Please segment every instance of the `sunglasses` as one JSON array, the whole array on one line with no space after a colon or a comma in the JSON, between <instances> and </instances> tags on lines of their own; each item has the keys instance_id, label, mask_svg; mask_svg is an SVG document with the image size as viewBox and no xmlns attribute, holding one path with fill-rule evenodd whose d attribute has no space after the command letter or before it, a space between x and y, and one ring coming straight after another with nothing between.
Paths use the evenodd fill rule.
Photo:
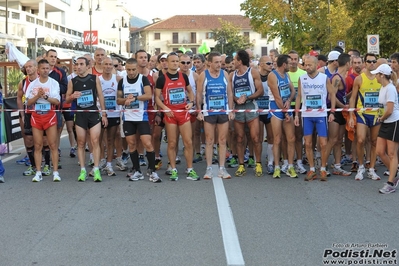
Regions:
<instances>
[{"instance_id":1,"label":"sunglasses","mask_svg":"<svg viewBox=\"0 0 399 266\"><path fill-rule=\"evenodd\" d=\"M172 56L177 56L179 55L175 52L170 52L172 53L169 53L167 57Z\"/></svg>"},{"instance_id":2,"label":"sunglasses","mask_svg":"<svg viewBox=\"0 0 399 266\"><path fill-rule=\"evenodd\" d=\"M181 64L186 65L188 65L192 62L190 61L180 61Z\"/></svg>"},{"instance_id":3,"label":"sunglasses","mask_svg":"<svg viewBox=\"0 0 399 266\"><path fill-rule=\"evenodd\" d=\"M373 64L377 63L377 60L366 60L367 63L375 63Z\"/></svg>"},{"instance_id":4,"label":"sunglasses","mask_svg":"<svg viewBox=\"0 0 399 266\"><path fill-rule=\"evenodd\" d=\"M117 64L112 66L116 67L114 68L116 68L120 65Z\"/></svg>"},{"instance_id":5,"label":"sunglasses","mask_svg":"<svg viewBox=\"0 0 399 266\"><path fill-rule=\"evenodd\" d=\"M266 65L272 65L274 63L272 62L265 62Z\"/></svg>"}]
</instances>

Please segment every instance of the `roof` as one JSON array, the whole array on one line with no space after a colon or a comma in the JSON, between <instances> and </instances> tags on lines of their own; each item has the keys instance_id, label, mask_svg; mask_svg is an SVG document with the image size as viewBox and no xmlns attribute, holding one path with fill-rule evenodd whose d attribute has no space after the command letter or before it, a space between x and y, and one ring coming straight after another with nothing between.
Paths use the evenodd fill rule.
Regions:
<instances>
[{"instance_id":1,"label":"roof","mask_svg":"<svg viewBox=\"0 0 399 266\"><path fill-rule=\"evenodd\" d=\"M218 28L221 26L219 19L231 22L233 25L242 29L252 29L250 23L250 19L241 15L177 15L172 17L165 20L159 21L136 30L134 31L152 30L150 31L157 30L206 30Z\"/></svg>"}]
</instances>

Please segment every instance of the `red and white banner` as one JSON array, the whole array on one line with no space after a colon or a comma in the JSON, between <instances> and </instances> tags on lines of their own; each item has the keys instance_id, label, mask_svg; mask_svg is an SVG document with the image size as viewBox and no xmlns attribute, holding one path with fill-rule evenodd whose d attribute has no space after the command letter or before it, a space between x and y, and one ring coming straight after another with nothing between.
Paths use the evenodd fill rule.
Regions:
<instances>
[{"instance_id":1,"label":"red and white banner","mask_svg":"<svg viewBox=\"0 0 399 266\"><path fill-rule=\"evenodd\" d=\"M90 31L84 31L83 34L83 39L84 45L90 45L90 38L91 40L91 44L94 45L98 45L98 31L96 30L92 30L91 33L91 39L90 36Z\"/></svg>"}]
</instances>

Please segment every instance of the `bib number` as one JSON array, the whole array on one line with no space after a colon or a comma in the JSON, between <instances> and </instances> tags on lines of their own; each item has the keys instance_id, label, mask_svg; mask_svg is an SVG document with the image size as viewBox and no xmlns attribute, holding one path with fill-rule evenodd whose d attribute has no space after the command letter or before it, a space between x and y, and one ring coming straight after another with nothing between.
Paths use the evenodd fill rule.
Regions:
<instances>
[{"instance_id":1,"label":"bib number","mask_svg":"<svg viewBox=\"0 0 399 266\"><path fill-rule=\"evenodd\" d=\"M51 104L49 103L36 103L35 105L35 109L36 113L41 114L46 114L50 111L51 107Z\"/></svg>"},{"instance_id":2,"label":"bib number","mask_svg":"<svg viewBox=\"0 0 399 266\"><path fill-rule=\"evenodd\" d=\"M210 109L214 109L218 110L225 109L225 100L223 95L215 95L213 96L209 96L209 107Z\"/></svg>"},{"instance_id":3,"label":"bib number","mask_svg":"<svg viewBox=\"0 0 399 266\"><path fill-rule=\"evenodd\" d=\"M260 109L269 109L269 96L262 96L257 99L258 107Z\"/></svg>"},{"instance_id":4,"label":"bib number","mask_svg":"<svg viewBox=\"0 0 399 266\"><path fill-rule=\"evenodd\" d=\"M104 96L105 106L106 110L116 110L116 97L114 96Z\"/></svg>"},{"instance_id":5,"label":"bib number","mask_svg":"<svg viewBox=\"0 0 399 266\"><path fill-rule=\"evenodd\" d=\"M307 94L305 103L307 108L308 109L321 109L322 107L322 100L321 95L308 95Z\"/></svg>"},{"instance_id":6,"label":"bib number","mask_svg":"<svg viewBox=\"0 0 399 266\"><path fill-rule=\"evenodd\" d=\"M92 90L83 90L85 91L81 91L81 98L80 96L77 100L77 105L81 108L86 108L90 107L94 105L94 99Z\"/></svg>"},{"instance_id":7,"label":"bib number","mask_svg":"<svg viewBox=\"0 0 399 266\"><path fill-rule=\"evenodd\" d=\"M239 98L240 97L243 95L246 95L247 98L251 95L251 91L249 87L239 87L241 88L236 88L235 91L235 97Z\"/></svg>"},{"instance_id":8,"label":"bib number","mask_svg":"<svg viewBox=\"0 0 399 266\"><path fill-rule=\"evenodd\" d=\"M186 97L185 90L182 88L178 88L174 89L170 89L169 91L169 94L170 104L175 105L180 104L184 104L185 102Z\"/></svg>"},{"instance_id":9,"label":"bib number","mask_svg":"<svg viewBox=\"0 0 399 266\"><path fill-rule=\"evenodd\" d=\"M283 101L284 102L288 100L290 96L291 92L289 87L284 87L280 89L280 94Z\"/></svg>"},{"instance_id":10,"label":"bib number","mask_svg":"<svg viewBox=\"0 0 399 266\"><path fill-rule=\"evenodd\" d=\"M379 107L378 99L379 95L379 92L365 92L364 103L364 107L369 108L375 108Z\"/></svg>"}]
</instances>

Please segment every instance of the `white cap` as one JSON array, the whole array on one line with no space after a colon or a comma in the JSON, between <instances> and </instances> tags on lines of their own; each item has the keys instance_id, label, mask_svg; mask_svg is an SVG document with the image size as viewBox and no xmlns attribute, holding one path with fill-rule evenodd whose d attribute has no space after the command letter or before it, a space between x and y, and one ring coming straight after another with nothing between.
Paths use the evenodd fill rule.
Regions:
<instances>
[{"instance_id":1,"label":"white cap","mask_svg":"<svg viewBox=\"0 0 399 266\"><path fill-rule=\"evenodd\" d=\"M374 75L374 74L378 74L380 73L386 75L391 75L392 71L391 67L387 64L381 64L378 68L372 71L369 72Z\"/></svg>"},{"instance_id":2,"label":"white cap","mask_svg":"<svg viewBox=\"0 0 399 266\"><path fill-rule=\"evenodd\" d=\"M159 58L162 59L167 59L168 55L169 54L164 53L166 54L164 54Z\"/></svg>"},{"instance_id":3,"label":"white cap","mask_svg":"<svg viewBox=\"0 0 399 266\"><path fill-rule=\"evenodd\" d=\"M331 51L328 55L328 61L333 61L338 60L338 58L340 54L338 51Z\"/></svg>"}]
</instances>

